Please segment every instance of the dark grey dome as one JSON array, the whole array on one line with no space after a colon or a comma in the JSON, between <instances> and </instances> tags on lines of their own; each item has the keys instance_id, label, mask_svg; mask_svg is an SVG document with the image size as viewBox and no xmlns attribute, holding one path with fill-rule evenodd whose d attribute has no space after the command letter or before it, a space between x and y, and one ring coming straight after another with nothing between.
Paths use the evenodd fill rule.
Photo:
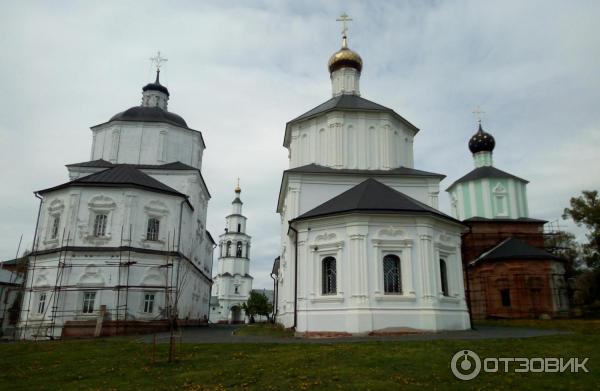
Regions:
<instances>
[{"instance_id":1,"label":"dark grey dome","mask_svg":"<svg viewBox=\"0 0 600 391\"><path fill-rule=\"evenodd\" d=\"M156 79L154 83L149 83L141 89L145 92L146 91L158 91L164 93L168 96L170 95L168 89L164 86L160 84L159 80L160 70L157 70L157 72Z\"/></svg>"},{"instance_id":2,"label":"dark grey dome","mask_svg":"<svg viewBox=\"0 0 600 391\"><path fill-rule=\"evenodd\" d=\"M482 128L480 123L479 128L475 135L473 135L469 141L468 145L470 150L473 154L485 151L492 152L495 146L495 140L492 135L486 132Z\"/></svg>"},{"instance_id":3,"label":"dark grey dome","mask_svg":"<svg viewBox=\"0 0 600 391\"><path fill-rule=\"evenodd\" d=\"M154 107L136 106L128 109L113 116L109 121L123 121L146 122L158 122L167 123L186 128L188 127L186 121L180 116L174 113L164 110L159 107Z\"/></svg>"}]
</instances>

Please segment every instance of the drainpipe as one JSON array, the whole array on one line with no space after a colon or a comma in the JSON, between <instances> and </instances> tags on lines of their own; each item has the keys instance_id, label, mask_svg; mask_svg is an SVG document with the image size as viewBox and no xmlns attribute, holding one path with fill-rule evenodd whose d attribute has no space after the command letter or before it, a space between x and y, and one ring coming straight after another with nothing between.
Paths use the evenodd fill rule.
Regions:
<instances>
[{"instance_id":1,"label":"drainpipe","mask_svg":"<svg viewBox=\"0 0 600 391\"><path fill-rule=\"evenodd\" d=\"M289 225L289 229L295 232L294 256L294 318L293 329L296 330L297 324L297 302L298 290L297 292L298 284L298 247L297 249L298 241L298 231L292 226L290 221Z\"/></svg>"},{"instance_id":2,"label":"drainpipe","mask_svg":"<svg viewBox=\"0 0 600 391\"><path fill-rule=\"evenodd\" d=\"M273 279L274 283L273 288L274 286L273 293L273 305L272 318L274 324L276 320L277 306L277 278L275 274L274 273L270 273L271 278Z\"/></svg>"},{"instance_id":3,"label":"drainpipe","mask_svg":"<svg viewBox=\"0 0 600 391\"><path fill-rule=\"evenodd\" d=\"M38 212L34 234L32 246L32 252L36 258L35 252L37 251L36 245L38 233L39 223L41 211L41 207L43 202L43 198L37 192L33 194L40 200L39 205ZM18 325L20 323L20 319L23 314L23 305L28 276L29 274L29 260L28 258L27 267L22 284L23 294L21 297L19 307L19 312L20 312ZM29 318L31 302L33 290L33 279L35 270L33 269L31 279L32 277L32 283L31 285L32 289L30 293L29 292L27 314L25 320L25 328L22 333L26 333ZM14 338L16 341L17 332L14 332Z\"/></svg>"}]
</instances>

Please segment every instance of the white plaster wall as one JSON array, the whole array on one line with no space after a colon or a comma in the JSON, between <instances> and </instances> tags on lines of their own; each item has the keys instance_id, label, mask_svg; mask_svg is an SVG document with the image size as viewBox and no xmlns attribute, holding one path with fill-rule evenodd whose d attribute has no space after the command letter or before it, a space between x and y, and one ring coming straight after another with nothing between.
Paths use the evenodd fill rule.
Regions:
<instances>
[{"instance_id":1,"label":"white plaster wall","mask_svg":"<svg viewBox=\"0 0 600 391\"><path fill-rule=\"evenodd\" d=\"M337 111L298 123L291 125L291 139L288 147L290 159L290 168L301 166L313 163L328 167L354 169L376 169L385 170L402 166L412 168L414 163L412 146L415 133L413 129L400 122L388 113L347 112Z\"/></svg>"},{"instance_id":2,"label":"white plaster wall","mask_svg":"<svg viewBox=\"0 0 600 391\"><path fill-rule=\"evenodd\" d=\"M393 217L361 216L348 216L299 223L298 264L298 331L343 331L351 333L362 333L392 327L410 327L427 330L466 329L469 325L462 275L462 265L460 251L460 227L431 218L402 216ZM278 306L278 321L289 328L293 323L293 253L284 254ZM383 282L381 261L384 254L396 254L401 258L403 295L385 295L382 291ZM321 295L320 261L326 256L334 256L337 260L338 290L336 295ZM442 296L439 263L439 257L445 257L448 266L449 296Z\"/></svg>"},{"instance_id":3,"label":"white plaster wall","mask_svg":"<svg viewBox=\"0 0 600 391\"><path fill-rule=\"evenodd\" d=\"M173 306L177 301L177 314L180 319L205 320L208 315L208 300L211 286L210 280L189 262L180 258L161 255L111 251L102 252L92 251L77 251L64 254L53 253L30 258L30 270L27 276L26 288L33 287L33 293L28 288L25 293L19 326L22 338L32 338L36 335L53 335L60 338L62 324L69 320L94 320L98 317L101 304L107 307L107 319L116 320L119 307L119 320L149 320L166 319L166 306ZM93 314L83 313L83 291L96 292ZM154 309L152 313L143 313L144 293L155 293ZM37 313L38 301L40 292L46 292L46 310L41 314ZM62 291L58 293L53 289L55 285L75 288ZM68 265L61 272L58 266L59 258ZM132 262L128 268L118 266L120 260L124 262ZM128 289L116 289L119 285L123 286L128 285ZM165 289L167 285L173 288L168 294ZM169 261L174 265L168 268L164 267ZM51 327L53 315L55 318L53 332ZM180 293L176 295L174 287L178 287ZM125 316L125 303L128 312ZM57 310L52 312L55 305Z\"/></svg>"},{"instance_id":4,"label":"white plaster wall","mask_svg":"<svg viewBox=\"0 0 600 391\"><path fill-rule=\"evenodd\" d=\"M102 159L115 163L144 164L156 165L179 161L201 170L202 157L205 146L202 141L202 137L200 132L162 123L114 121L92 128L93 140L91 160Z\"/></svg>"}]
</instances>

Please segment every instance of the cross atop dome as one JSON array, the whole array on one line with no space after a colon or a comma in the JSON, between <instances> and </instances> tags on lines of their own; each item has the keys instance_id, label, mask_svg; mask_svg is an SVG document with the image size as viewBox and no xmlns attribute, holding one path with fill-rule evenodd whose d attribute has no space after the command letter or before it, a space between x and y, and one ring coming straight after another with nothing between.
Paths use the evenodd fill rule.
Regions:
<instances>
[{"instance_id":1,"label":"cross atop dome","mask_svg":"<svg viewBox=\"0 0 600 391\"><path fill-rule=\"evenodd\" d=\"M159 51L158 50L156 56L150 58L150 60L152 63L156 68L157 72L159 72L162 65L162 63L166 62L169 60L166 58L161 56L161 52Z\"/></svg>"},{"instance_id":2,"label":"cross atop dome","mask_svg":"<svg viewBox=\"0 0 600 391\"><path fill-rule=\"evenodd\" d=\"M478 104L472 113L474 114L477 119L478 123L481 125L483 114L485 114L485 110L484 112Z\"/></svg>"},{"instance_id":3,"label":"cross atop dome","mask_svg":"<svg viewBox=\"0 0 600 391\"><path fill-rule=\"evenodd\" d=\"M347 37L348 27L347 22L349 22L353 20L353 19L349 17L346 13L343 13L340 17L335 20L342 23L342 29L341 33L342 35L342 48L347 48Z\"/></svg>"}]
</instances>

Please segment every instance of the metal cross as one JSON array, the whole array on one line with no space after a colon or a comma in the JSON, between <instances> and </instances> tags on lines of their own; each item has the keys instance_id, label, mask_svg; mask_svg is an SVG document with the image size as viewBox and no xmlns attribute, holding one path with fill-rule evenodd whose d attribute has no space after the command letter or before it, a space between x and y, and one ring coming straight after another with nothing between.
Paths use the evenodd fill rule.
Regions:
<instances>
[{"instance_id":1,"label":"metal cross","mask_svg":"<svg viewBox=\"0 0 600 391\"><path fill-rule=\"evenodd\" d=\"M166 62L169 60L167 58L161 57L161 55L160 51L158 51L156 56L150 58L151 62L156 66L157 71L159 71L162 65L162 63Z\"/></svg>"},{"instance_id":2,"label":"metal cross","mask_svg":"<svg viewBox=\"0 0 600 391\"><path fill-rule=\"evenodd\" d=\"M342 36L346 37L348 29L347 22L354 20L345 13L343 13L340 17L336 19L336 21L342 22Z\"/></svg>"},{"instance_id":3,"label":"metal cross","mask_svg":"<svg viewBox=\"0 0 600 391\"><path fill-rule=\"evenodd\" d=\"M474 109L473 114L477 117L478 123L482 124L481 123L482 118L485 113L480 107L481 106L478 106Z\"/></svg>"}]
</instances>

